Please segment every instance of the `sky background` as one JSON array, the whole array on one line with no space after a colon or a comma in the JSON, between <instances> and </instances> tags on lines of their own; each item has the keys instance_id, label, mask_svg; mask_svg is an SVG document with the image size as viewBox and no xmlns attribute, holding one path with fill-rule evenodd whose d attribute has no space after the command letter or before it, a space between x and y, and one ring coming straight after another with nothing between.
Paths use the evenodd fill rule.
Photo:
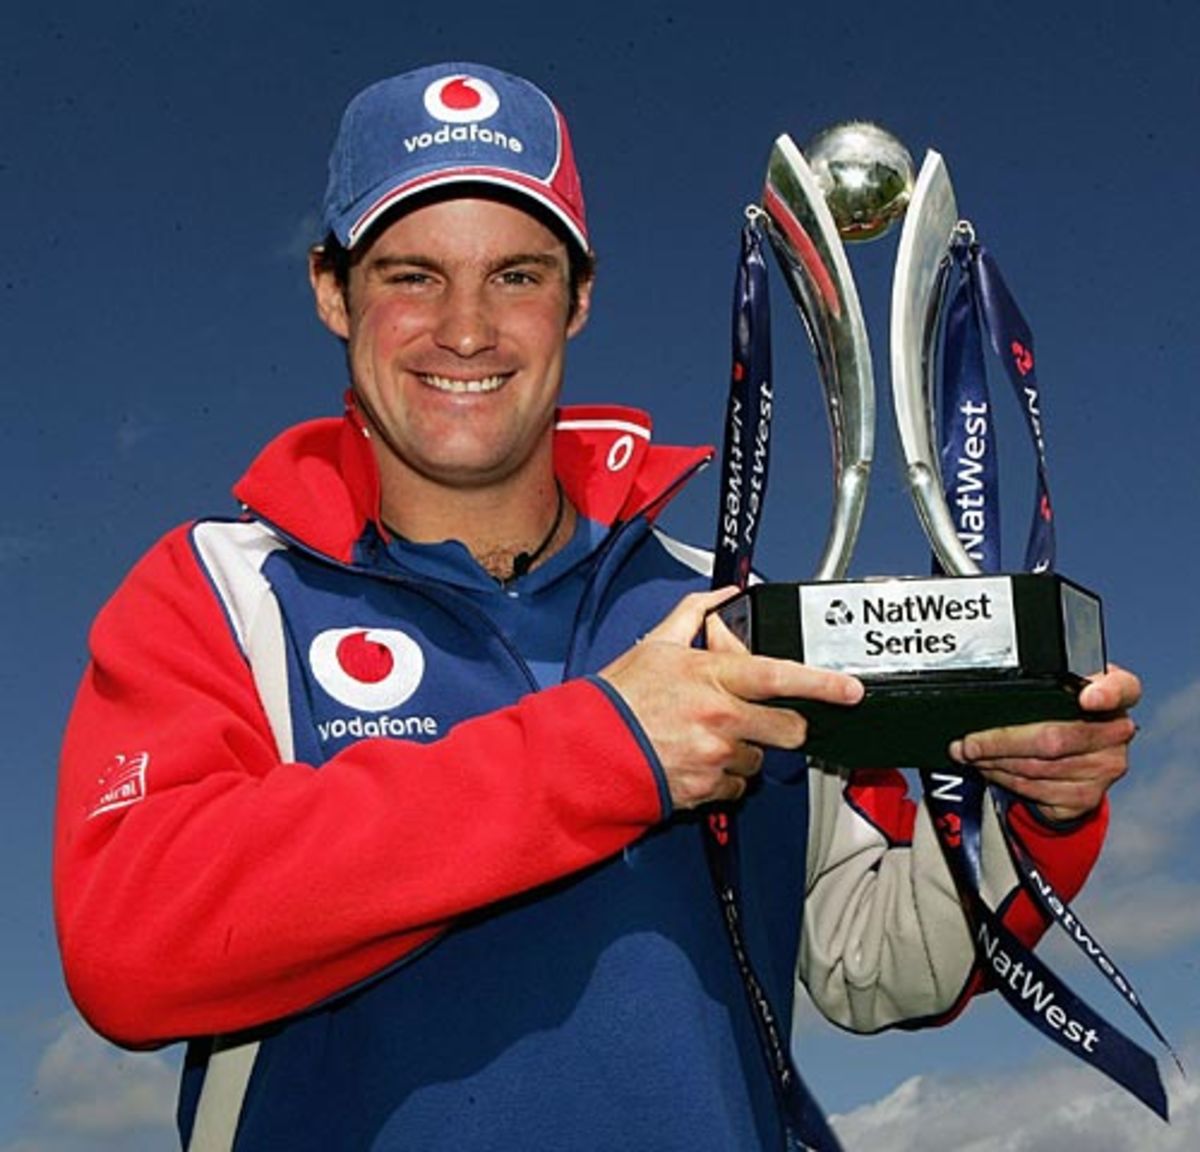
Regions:
<instances>
[{"instance_id":1,"label":"sky background","mask_svg":"<svg viewBox=\"0 0 1200 1152\"><path fill-rule=\"evenodd\" d=\"M603 5L214 2L46 3L6 5L0 48L0 212L8 235L0 262L0 463L6 493L0 527L1 725L9 752L0 829L0 1152L169 1149L177 1051L130 1057L93 1038L74 1016L59 973L50 907L49 852L58 739L83 663L88 622L135 559L166 529L196 514L230 512L229 487L266 439L291 421L338 411L344 376L339 347L312 315L303 252L316 236L326 157L344 102L371 80L434 60L480 60L524 74L552 92L570 119L601 267L591 323L571 348L566 399L622 401L651 409L660 440L712 442L719 434L729 352L729 300L742 208L757 197L772 138L786 130L800 142L831 122L859 116L883 121L919 156L930 145L945 155L963 213L999 261L1036 334L1062 570L1104 597L1110 656L1140 673L1146 688L1132 773L1116 790L1111 840L1077 911L1130 974L1193 1072L1187 1083L1166 1071L1177 1119L1171 1129L1036 1034L990 996L950 1029L918 1036L846 1037L806 1012L796 1026L800 1065L852 1149L1127 1150L1200 1148L1200 870L1190 830L1200 815L1200 668L1197 300L1200 76L1195 64L1200 9L1184 1L867 4L611 2ZM803 331L776 278L777 445L758 561L778 578L802 579L815 561L828 521L829 453L823 406ZM928 560L885 423L855 573L922 572ZM894 237L851 252L886 388L886 310ZM1014 558L1027 521L1032 461L1016 435L1006 438L1003 482ZM712 542L717 480L712 469L668 515L669 529L704 546ZM1042 953L1116 1023L1149 1044L1141 1025L1052 938Z\"/></svg>"}]
</instances>

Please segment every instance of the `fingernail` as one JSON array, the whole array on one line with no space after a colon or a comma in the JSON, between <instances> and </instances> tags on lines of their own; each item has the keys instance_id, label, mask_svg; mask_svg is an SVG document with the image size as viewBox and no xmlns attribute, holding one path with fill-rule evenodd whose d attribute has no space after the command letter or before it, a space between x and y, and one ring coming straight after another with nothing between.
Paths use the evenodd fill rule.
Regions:
<instances>
[{"instance_id":1,"label":"fingernail","mask_svg":"<svg viewBox=\"0 0 1200 1152\"><path fill-rule=\"evenodd\" d=\"M951 759L959 763L966 763L964 743L963 739L955 739L949 746L948 752Z\"/></svg>"}]
</instances>

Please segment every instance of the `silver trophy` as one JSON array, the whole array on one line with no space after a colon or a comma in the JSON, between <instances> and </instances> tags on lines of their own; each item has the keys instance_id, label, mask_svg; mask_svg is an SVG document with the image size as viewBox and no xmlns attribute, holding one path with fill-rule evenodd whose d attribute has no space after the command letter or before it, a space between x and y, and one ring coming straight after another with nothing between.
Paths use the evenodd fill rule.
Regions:
<instances>
[{"instance_id":1,"label":"silver trophy","mask_svg":"<svg viewBox=\"0 0 1200 1152\"><path fill-rule=\"evenodd\" d=\"M894 763L918 764L942 755L949 740L978 728L1077 714L1076 696L1084 679L1105 667L1099 598L1055 574L983 575L960 538L944 493L934 432L940 338L953 241L961 223L946 165L938 152L928 150L918 174L904 145L877 125L857 121L821 132L802 152L787 134L777 138L770 154L760 216L811 341L828 411L833 457L833 509L825 547L810 583L755 585L720 611L726 622L753 650L853 672L868 686L864 705L850 713L804 705L811 724L810 751L846 765L879 764L885 751ZM890 350L892 403L908 486L921 524L945 576L845 581L861 523L872 465L876 419L874 376L867 330L844 242L880 237L903 217L892 284Z\"/></svg>"}]
</instances>

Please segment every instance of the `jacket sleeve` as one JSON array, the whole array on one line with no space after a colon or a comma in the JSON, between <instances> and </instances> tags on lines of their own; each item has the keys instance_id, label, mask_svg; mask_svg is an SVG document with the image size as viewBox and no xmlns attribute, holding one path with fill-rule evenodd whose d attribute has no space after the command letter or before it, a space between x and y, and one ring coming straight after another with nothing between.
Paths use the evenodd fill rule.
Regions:
<instances>
[{"instance_id":1,"label":"jacket sleeve","mask_svg":"<svg viewBox=\"0 0 1200 1152\"><path fill-rule=\"evenodd\" d=\"M595 863L617 852L666 815L656 766L610 695L594 681L577 681L529 696L512 706L461 724L433 744L364 739L315 768L282 760L253 675L183 529L168 537L138 565L99 616L91 633L91 658L68 725L60 769L54 868L56 922L68 986L79 1008L98 1031L128 1046L150 1046L182 1037L232 1032L295 1013L374 975L429 942L456 916Z\"/></svg>"},{"instance_id":2,"label":"jacket sleeve","mask_svg":"<svg viewBox=\"0 0 1200 1152\"><path fill-rule=\"evenodd\" d=\"M811 812L808 851L808 885L797 974L822 1012L836 1023L853 1031L870 1032L899 1024L940 1024L958 1012L981 985L966 915L925 805L908 798L906 777L896 770L843 772L816 764L810 766ZM1009 808L1009 820L1031 858L1059 893L1069 900L1078 892L1098 855L1107 825L1107 803L1071 831L1054 830L1037 821L1022 804ZM997 810L985 799L983 834L984 899L1021 941L1032 947L1048 925L1043 915L1020 885L1001 832Z\"/></svg>"}]
</instances>

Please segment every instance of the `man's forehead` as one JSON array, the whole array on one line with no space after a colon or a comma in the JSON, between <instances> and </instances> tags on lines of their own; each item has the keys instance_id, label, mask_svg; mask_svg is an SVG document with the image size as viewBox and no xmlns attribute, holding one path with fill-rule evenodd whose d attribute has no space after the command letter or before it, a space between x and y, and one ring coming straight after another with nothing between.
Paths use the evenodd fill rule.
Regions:
<instances>
[{"instance_id":1,"label":"man's forehead","mask_svg":"<svg viewBox=\"0 0 1200 1152\"><path fill-rule=\"evenodd\" d=\"M407 209L382 222L369 238L361 259L364 264L397 259L454 260L488 263L515 257L525 257L568 264L566 241L534 214L517 205L493 197L459 195L445 197Z\"/></svg>"}]
</instances>

